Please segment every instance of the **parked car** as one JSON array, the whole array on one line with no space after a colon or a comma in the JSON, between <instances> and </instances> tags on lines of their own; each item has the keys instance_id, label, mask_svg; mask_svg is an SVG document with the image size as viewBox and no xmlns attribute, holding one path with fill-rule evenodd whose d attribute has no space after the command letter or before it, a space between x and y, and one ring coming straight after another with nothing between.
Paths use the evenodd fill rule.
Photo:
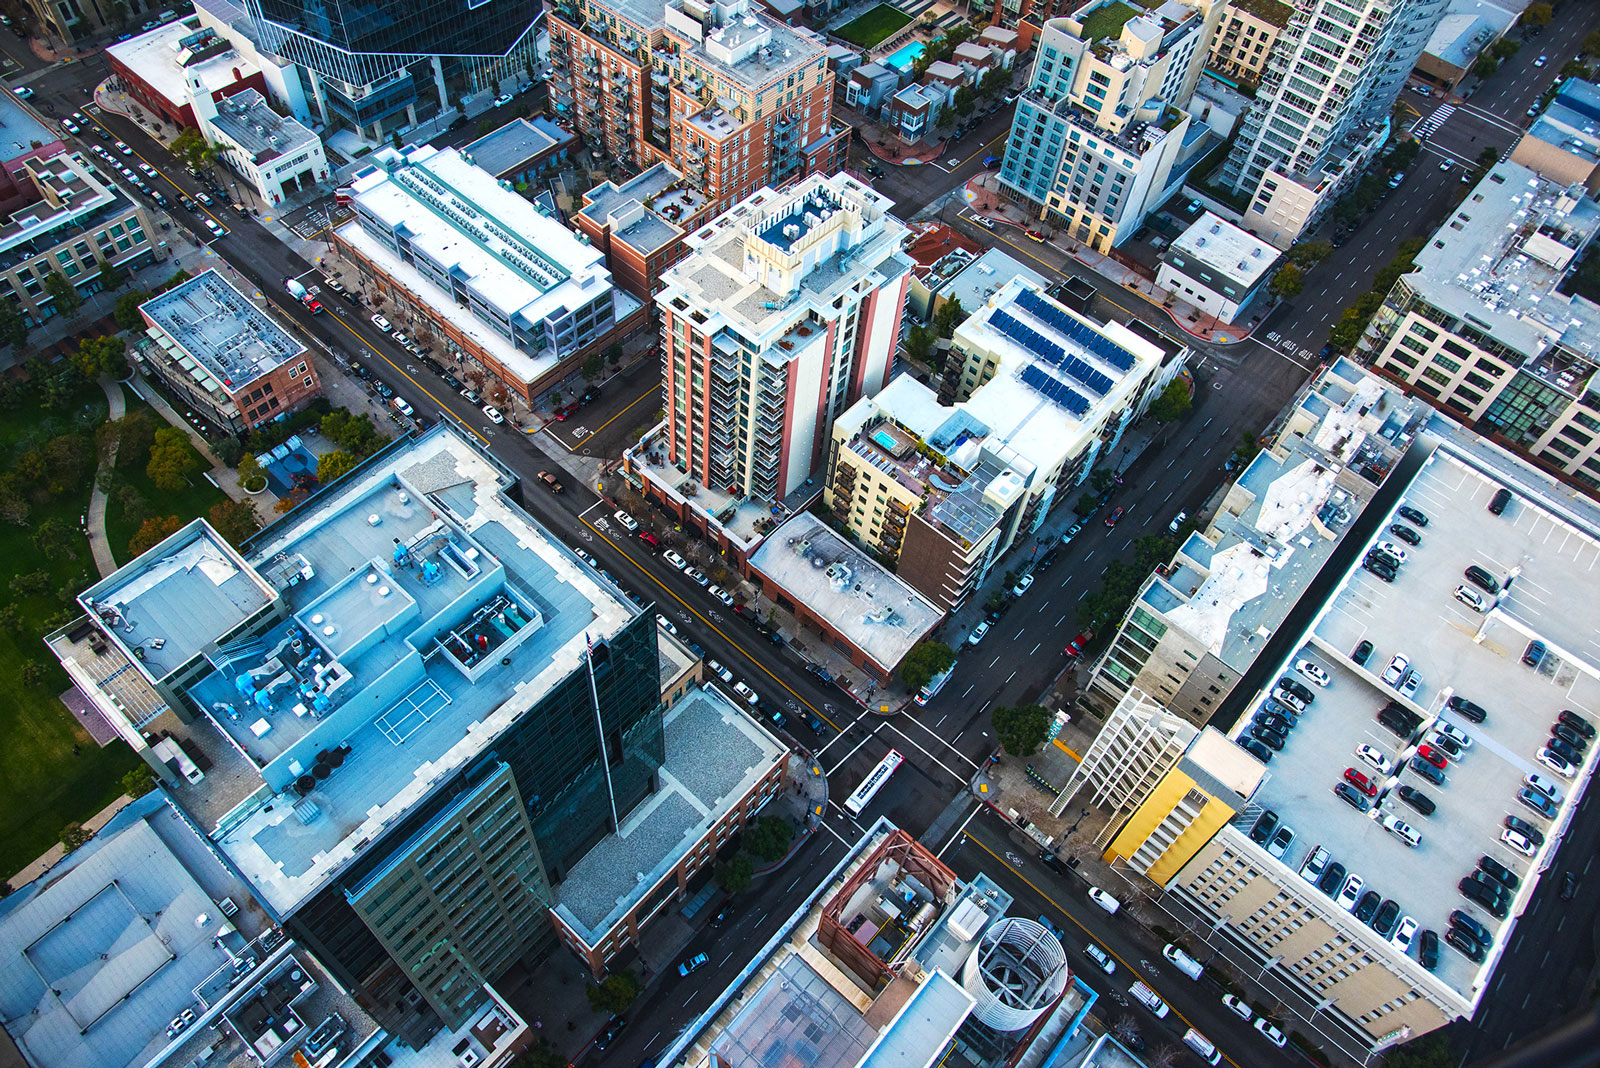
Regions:
<instances>
[{"instance_id":1,"label":"parked car","mask_svg":"<svg viewBox=\"0 0 1600 1068\"><path fill-rule=\"evenodd\" d=\"M734 606L735 602L733 596L727 591L716 585L712 585L707 588L708 593L726 606L730 607Z\"/></svg>"},{"instance_id":2,"label":"parked car","mask_svg":"<svg viewBox=\"0 0 1600 1068\"><path fill-rule=\"evenodd\" d=\"M1388 531L1396 537L1414 547L1420 545L1420 535L1412 528L1399 523L1388 526Z\"/></svg>"},{"instance_id":3,"label":"parked car","mask_svg":"<svg viewBox=\"0 0 1600 1068\"><path fill-rule=\"evenodd\" d=\"M1374 649L1373 643L1368 640L1362 640L1351 653L1351 660L1358 666L1364 666L1369 660Z\"/></svg>"},{"instance_id":4,"label":"parked car","mask_svg":"<svg viewBox=\"0 0 1600 1068\"><path fill-rule=\"evenodd\" d=\"M752 688L742 681L734 683L733 688L734 692L748 704L753 707L759 704L759 697Z\"/></svg>"},{"instance_id":5,"label":"parked car","mask_svg":"<svg viewBox=\"0 0 1600 1068\"><path fill-rule=\"evenodd\" d=\"M1569 710L1564 709L1558 715L1557 719L1560 724L1576 732L1586 739L1595 737L1596 729L1583 717Z\"/></svg>"},{"instance_id":6,"label":"parked car","mask_svg":"<svg viewBox=\"0 0 1600 1068\"><path fill-rule=\"evenodd\" d=\"M1278 825L1279 818L1275 810L1267 809L1262 812L1250 830L1249 837L1258 844L1265 845L1271 838Z\"/></svg>"},{"instance_id":7,"label":"parked car","mask_svg":"<svg viewBox=\"0 0 1600 1068\"><path fill-rule=\"evenodd\" d=\"M1334 790L1335 794L1362 813L1366 813L1370 809L1369 801L1366 795L1350 784L1345 782L1335 783Z\"/></svg>"},{"instance_id":8,"label":"parked car","mask_svg":"<svg viewBox=\"0 0 1600 1068\"><path fill-rule=\"evenodd\" d=\"M1355 749L1355 755L1362 761L1377 770L1378 774L1387 776L1394 768L1393 761L1381 751L1372 745L1363 743Z\"/></svg>"},{"instance_id":9,"label":"parked car","mask_svg":"<svg viewBox=\"0 0 1600 1068\"><path fill-rule=\"evenodd\" d=\"M1228 993L1221 998L1222 1004L1242 1020L1248 1023L1256 1017L1254 1011L1244 999Z\"/></svg>"},{"instance_id":10,"label":"parked car","mask_svg":"<svg viewBox=\"0 0 1600 1068\"><path fill-rule=\"evenodd\" d=\"M1520 878L1507 867L1488 855L1481 855L1478 861L1478 868L1505 886L1510 890L1515 891L1520 885Z\"/></svg>"},{"instance_id":11,"label":"parked car","mask_svg":"<svg viewBox=\"0 0 1600 1068\"><path fill-rule=\"evenodd\" d=\"M1030 588L1034 581L1034 575L1031 573L1025 573L1016 582L1011 591L1012 596L1016 597L1020 597Z\"/></svg>"},{"instance_id":12,"label":"parked car","mask_svg":"<svg viewBox=\"0 0 1600 1068\"><path fill-rule=\"evenodd\" d=\"M669 549L662 554L662 559L676 570L681 571L687 567L687 561L678 553L674 550Z\"/></svg>"},{"instance_id":13,"label":"parked car","mask_svg":"<svg viewBox=\"0 0 1600 1068\"><path fill-rule=\"evenodd\" d=\"M1527 644L1521 658L1522 664L1536 669L1541 665L1545 657L1547 648L1544 642L1534 639Z\"/></svg>"},{"instance_id":14,"label":"parked car","mask_svg":"<svg viewBox=\"0 0 1600 1068\"><path fill-rule=\"evenodd\" d=\"M1287 1045L1287 1038L1281 1030L1262 1016L1253 1023L1254 1029L1275 1046L1281 1049Z\"/></svg>"},{"instance_id":15,"label":"parked car","mask_svg":"<svg viewBox=\"0 0 1600 1068\"><path fill-rule=\"evenodd\" d=\"M618 523L631 533L636 532L639 528L638 522L624 510L619 509L614 512L614 517Z\"/></svg>"},{"instance_id":16,"label":"parked car","mask_svg":"<svg viewBox=\"0 0 1600 1068\"><path fill-rule=\"evenodd\" d=\"M990 630L991 626L987 621L980 621L969 634L965 644L971 646L975 646L980 643Z\"/></svg>"},{"instance_id":17,"label":"parked car","mask_svg":"<svg viewBox=\"0 0 1600 1068\"><path fill-rule=\"evenodd\" d=\"M1382 680L1387 686L1398 687L1409 670L1411 664L1406 656L1396 654L1392 659L1389 665L1382 674Z\"/></svg>"},{"instance_id":18,"label":"parked car","mask_svg":"<svg viewBox=\"0 0 1600 1068\"><path fill-rule=\"evenodd\" d=\"M707 670L725 683L731 684L734 679L733 673L714 659L708 659L705 663Z\"/></svg>"},{"instance_id":19,"label":"parked car","mask_svg":"<svg viewBox=\"0 0 1600 1068\"><path fill-rule=\"evenodd\" d=\"M1473 564L1464 569L1463 575L1472 583L1492 595L1500 594L1501 583L1484 568L1477 564Z\"/></svg>"},{"instance_id":20,"label":"parked car","mask_svg":"<svg viewBox=\"0 0 1600 1068\"><path fill-rule=\"evenodd\" d=\"M1577 763L1566 759L1547 746L1539 751L1537 758L1541 764L1553 772L1567 778L1573 778L1579 769Z\"/></svg>"},{"instance_id":21,"label":"parked car","mask_svg":"<svg viewBox=\"0 0 1600 1068\"><path fill-rule=\"evenodd\" d=\"M1089 898L1101 908L1110 914L1115 914L1120 908L1120 901L1110 894L1100 888L1091 886L1088 891Z\"/></svg>"},{"instance_id":22,"label":"parked car","mask_svg":"<svg viewBox=\"0 0 1600 1068\"><path fill-rule=\"evenodd\" d=\"M1447 707L1469 721L1480 724L1486 722L1487 714L1483 708L1458 694L1454 694L1446 702Z\"/></svg>"},{"instance_id":23,"label":"parked car","mask_svg":"<svg viewBox=\"0 0 1600 1068\"><path fill-rule=\"evenodd\" d=\"M1538 847L1528 836L1517 831L1506 829L1500 834L1500 840L1509 847L1527 857L1534 857Z\"/></svg>"},{"instance_id":24,"label":"parked car","mask_svg":"<svg viewBox=\"0 0 1600 1068\"><path fill-rule=\"evenodd\" d=\"M1539 828L1516 816L1508 814L1503 821L1505 828L1518 832L1527 838L1537 846L1541 846L1546 842L1543 833Z\"/></svg>"},{"instance_id":25,"label":"parked car","mask_svg":"<svg viewBox=\"0 0 1600 1068\"><path fill-rule=\"evenodd\" d=\"M1415 788L1408 785L1402 785L1395 790L1400 799L1420 813L1425 816L1433 814L1436 809L1436 804L1430 797Z\"/></svg>"},{"instance_id":26,"label":"parked car","mask_svg":"<svg viewBox=\"0 0 1600 1068\"><path fill-rule=\"evenodd\" d=\"M370 317L370 321L381 331L388 334L392 329L390 322L381 314L374 314Z\"/></svg>"}]
</instances>

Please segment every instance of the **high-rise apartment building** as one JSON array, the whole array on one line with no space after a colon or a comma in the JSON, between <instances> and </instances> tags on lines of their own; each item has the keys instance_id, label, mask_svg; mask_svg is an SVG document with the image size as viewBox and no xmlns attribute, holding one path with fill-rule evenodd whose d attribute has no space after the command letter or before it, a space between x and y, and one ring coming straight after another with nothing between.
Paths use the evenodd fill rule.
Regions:
<instances>
[{"instance_id":1,"label":"high-rise apartment building","mask_svg":"<svg viewBox=\"0 0 1600 1068\"><path fill-rule=\"evenodd\" d=\"M889 381L912 265L902 249L908 229L888 212L892 201L849 175L830 176L814 175L781 193L765 188L685 239L689 252L663 278L655 300L662 320L665 466L710 493L775 502L804 487L822 461L833 420L860 397L874 395Z\"/></svg>"},{"instance_id":2,"label":"high-rise apartment building","mask_svg":"<svg viewBox=\"0 0 1600 1068\"><path fill-rule=\"evenodd\" d=\"M779 186L811 172L832 173L844 165L850 128L831 116L833 74L827 65L825 45L812 33L774 21L748 0L712 4L696 0L565 0L550 12L551 99L557 112L569 117L588 140L630 170L643 170L663 160L709 197L716 212L766 186Z\"/></svg>"},{"instance_id":3,"label":"high-rise apartment building","mask_svg":"<svg viewBox=\"0 0 1600 1068\"><path fill-rule=\"evenodd\" d=\"M1112 828L1143 802L1194 742L1200 730L1187 720L1170 712L1160 703L1134 687L1120 701L1097 734L1065 786L1050 806L1051 814L1060 816L1079 795L1110 814Z\"/></svg>"},{"instance_id":4,"label":"high-rise apartment building","mask_svg":"<svg viewBox=\"0 0 1600 1068\"><path fill-rule=\"evenodd\" d=\"M503 3L450 3L438 0L243 0L252 23L247 32L264 52L294 64L311 110L325 123L351 127L367 142L385 141L393 131L425 121L457 107L465 96L493 91L507 79L528 80L535 69L538 7Z\"/></svg>"},{"instance_id":5,"label":"high-rise apartment building","mask_svg":"<svg viewBox=\"0 0 1600 1068\"><path fill-rule=\"evenodd\" d=\"M1448 0L1307 0L1298 6L1272 48L1256 99L1240 124L1235 145L1220 171L1220 183L1250 203L1241 225L1285 248L1319 220L1326 208L1354 182L1387 141L1390 109L1448 5Z\"/></svg>"},{"instance_id":6,"label":"high-rise apartment building","mask_svg":"<svg viewBox=\"0 0 1600 1068\"><path fill-rule=\"evenodd\" d=\"M244 880L270 919L315 953L391 1033L417 1048L441 1027L458 1027L484 1003L484 988L533 947L555 944L550 914L576 863L620 828L651 791L665 759L655 624L511 501L512 475L457 433L442 424L421 437L394 444L258 535L242 555L198 520L82 593L85 616L47 639L78 686L161 777L178 806Z\"/></svg>"},{"instance_id":7,"label":"high-rise apartment building","mask_svg":"<svg viewBox=\"0 0 1600 1068\"><path fill-rule=\"evenodd\" d=\"M1402 381L1474 429L1494 434L1540 463L1584 485L1592 494L1600 489L1600 304L1575 275L1600 234L1600 208L1581 185L1551 181L1512 161L1496 165L1415 257L1416 271L1400 276L1357 348L1374 369Z\"/></svg>"},{"instance_id":8,"label":"high-rise apartment building","mask_svg":"<svg viewBox=\"0 0 1600 1068\"><path fill-rule=\"evenodd\" d=\"M1180 162L1191 149L1191 118L1183 111L1202 72L1212 37L1227 0L1169 0L1142 12L1118 0L1090 0L1068 16L1044 23L1028 87L1018 102L1000 173L1001 184L1075 239L1104 252L1130 238L1148 212L1160 205L1181 180Z\"/></svg>"},{"instance_id":9,"label":"high-rise apartment building","mask_svg":"<svg viewBox=\"0 0 1600 1068\"><path fill-rule=\"evenodd\" d=\"M1055 503L1066 500L1100 457L1116 449L1124 430L1183 366L1183 350L1171 355L1120 324L1096 322L1066 309L1028 279L1012 278L956 330L949 362L956 376L954 405L941 403L935 390L904 374L875 396L862 398L833 423L823 500L855 539L896 564L899 576L945 610L964 603L1008 550L1032 537Z\"/></svg>"}]
</instances>

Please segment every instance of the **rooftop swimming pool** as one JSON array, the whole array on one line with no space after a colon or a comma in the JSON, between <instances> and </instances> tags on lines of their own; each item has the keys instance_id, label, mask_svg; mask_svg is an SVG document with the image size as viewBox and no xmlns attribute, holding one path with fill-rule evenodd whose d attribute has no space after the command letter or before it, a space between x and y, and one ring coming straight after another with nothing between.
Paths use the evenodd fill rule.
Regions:
<instances>
[{"instance_id":1,"label":"rooftop swimming pool","mask_svg":"<svg viewBox=\"0 0 1600 1068\"><path fill-rule=\"evenodd\" d=\"M904 46L883 60L884 64L903 70L909 68L926 49L925 42L916 41Z\"/></svg>"}]
</instances>

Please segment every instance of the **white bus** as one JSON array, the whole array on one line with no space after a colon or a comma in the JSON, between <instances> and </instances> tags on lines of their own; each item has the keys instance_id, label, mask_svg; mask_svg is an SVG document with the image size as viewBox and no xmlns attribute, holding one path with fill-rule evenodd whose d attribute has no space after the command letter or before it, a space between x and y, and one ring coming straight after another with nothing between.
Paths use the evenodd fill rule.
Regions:
<instances>
[{"instance_id":1,"label":"white bus","mask_svg":"<svg viewBox=\"0 0 1600 1068\"><path fill-rule=\"evenodd\" d=\"M851 795L847 799L843 807L853 816L858 815L888 780L897 767L903 762L903 757L897 750L891 749L885 757L874 767Z\"/></svg>"},{"instance_id":2,"label":"white bus","mask_svg":"<svg viewBox=\"0 0 1600 1068\"><path fill-rule=\"evenodd\" d=\"M914 697L915 703L920 706L925 706L944 686L955 670L956 664L952 663L950 667L930 680Z\"/></svg>"}]
</instances>

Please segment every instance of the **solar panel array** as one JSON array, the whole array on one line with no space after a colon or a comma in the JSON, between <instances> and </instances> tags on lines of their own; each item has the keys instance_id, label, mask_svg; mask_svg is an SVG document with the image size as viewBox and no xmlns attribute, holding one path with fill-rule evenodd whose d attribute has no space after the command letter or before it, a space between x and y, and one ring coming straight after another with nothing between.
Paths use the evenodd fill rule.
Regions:
<instances>
[{"instance_id":1,"label":"solar panel array","mask_svg":"<svg viewBox=\"0 0 1600 1068\"><path fill-rule=\"evenodd\" d=\"M996 311L990 321L1005 334L1036 355L1062 370L1069 376L1098 396L1105 396L1114 384L1112 379L1004 311Z\"/></svg>"},{"instance_id":2,"label":"solar panel array","mask_svg":"<svg viewBox=\"0 0 1600 1068\"><path fill-rule=\"evenodd\" d=\"M1030 364L1021 371L1021 380L1055 403L1080 416L1088 412L1090 408L1089 401L1070 387L1042 370L1037 364Z\"/></svg>"},{"instance_id":3,"label":"solar panel array","mask_svg":"<svg viewBox=\"0 0 1600 1068\"><path fill-rule=\"evenodd\" d=\"M1024 289L1019 295L1018 301L1022 307L1099 357L1123 371L1129 371L1137 360L1132 353L1101 335L1061 309L1046 301L1032 290Z\"/></svg>"}]
</instances>

